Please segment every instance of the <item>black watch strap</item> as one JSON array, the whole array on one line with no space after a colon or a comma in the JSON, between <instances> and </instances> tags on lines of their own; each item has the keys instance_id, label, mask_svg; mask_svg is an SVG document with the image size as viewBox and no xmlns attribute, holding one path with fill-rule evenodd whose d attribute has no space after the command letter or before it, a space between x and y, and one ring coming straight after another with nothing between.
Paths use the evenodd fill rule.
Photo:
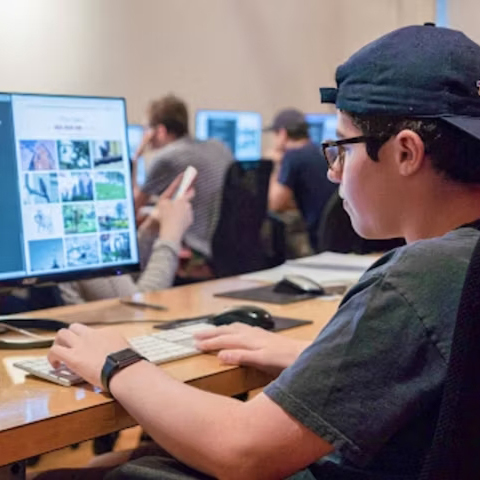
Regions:
<instances>
[{"instance_id":1,"label":"black watch strap","mask_svg":"<svg viewBox=\"0 0 480 480\"><path fill-rule=\"evenodd\" d=\"M101 374L101 380L103 388L106 392L110 393L109 385L113 375L122 369L139 361L146 359L131 348L127 348L111 354L106 357Z\"/></svg>"}]
</instances>

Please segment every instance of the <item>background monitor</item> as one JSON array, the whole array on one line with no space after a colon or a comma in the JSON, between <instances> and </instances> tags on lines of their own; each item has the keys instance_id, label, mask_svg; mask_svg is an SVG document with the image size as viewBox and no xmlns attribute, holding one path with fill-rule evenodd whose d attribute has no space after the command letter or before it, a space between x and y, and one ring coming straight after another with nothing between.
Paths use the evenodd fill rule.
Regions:
<instances>
[{"instance_id":1,"label":"background monitor","mask_svg":"<svg viewBox=\"0 0 480 480\"><path fill-rule=\"evenodd\" d=\"M127 142L125 101L121 98L110 98L23 94L0 94L0 157L2 161L2 173L0 177L0 218L3 228L0 237L0 285L22 284L28 285L50 281L72 280L84 277L116 274L138 270L139 264L131 179Z\"/></svg>"},{"instance_id":2,"label":"background monitor","mask_svg":"<svg viewBox=\"0 0 480 480\"><path fill-rule=\"evenodd\" d=\"M137 124L130 124L127 129L129 154L130 159L132 159L139 147L142 141L145 131L144 126ZM145 167L145 161L143 156L138 159L137 164L137 185L143 185L145 181L146 172Z\"/></svg>"},{"instance_id":3,"label":"background monitor","mask_svg":"<svg viewBox=\"0 0 480 480\"><path fill-rule=\"evenodd\" d=\"M228 146L231 150L235 159L241 161L259 160L261 156L262 119L260 114L255 112L211 110L198 110L196 114L195 131L195 135L197 139L202 140L213 138L220 140Z\"/></svg>"},{"instance_id":4,"label":"background monitor","mask_svg":"<svg viewBox=\"0 0 480 480\"><path fill-rule=\"evenodd\" d=\"M336 135L337 118L336 114L321 114L306 114L305 118L309 126L309 132L312 143L320 146L322 142L329 140L333 140L337 138Z\"/></svg>"}]
</instances>

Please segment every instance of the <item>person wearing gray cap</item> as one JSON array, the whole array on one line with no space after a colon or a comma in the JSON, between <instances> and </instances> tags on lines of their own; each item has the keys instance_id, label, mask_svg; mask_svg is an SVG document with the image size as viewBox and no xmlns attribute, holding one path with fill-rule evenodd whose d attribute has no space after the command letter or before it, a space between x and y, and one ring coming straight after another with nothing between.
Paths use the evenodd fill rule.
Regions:
<instances>
[{"instance_id":1,"label":"person wearing gray cap","mask_svg":"<svg viewBox=\"0 0 480 480\"><path fill-rule=\"evenodd\" d=\"M272 176L269 189L269 210L276 212L283 212L291 209L295 204L301 213L307 229L311 248L316 252L318 245L318 238L317 234L323 209L331 195L335 190L335 186L327 179L327 167L320 149L310 141L307 122L303 113L296 109L289 108L281 111L276 115L271 125L263 130L273 132L274 136L274 152L280 152Z\"/></svg>"},{"instance_id":2,"label":"person wearing gray cap","mask_svg":"<svg viewBox=\"0 0 480 480\"><path fill-rule=\"evenodd\" d=\"M310 344L246 325L223 326L197 335L198 349L216 352L221 362L259 367L276 377L262 392L246 402L203 392L173 379L161 369L143 359L116 372L109 384L110 393L160 444L180 461L159 456L133 460L108 475L107 479L183 479L187 478L325 480L415 480L421 479L476 480L480 473L427 476L420 474L431 446L445 386L453 334L463 286L472 254L479 251L480 219L480 46L458 31L430 26L408 26L390 33L364 47L336 70L336 88L322 90L322 100L337 105L338 140L324 143L330 178L339 184L344 205L358 234L371 238L405 237L407 244L384 255L350 288L331 320ZM78 324L59 332L48 357L55 364L61 361L95 386L102 387L101 374L106 356L129 345L116 331L92 329ZM473 414L464 418L471 420L478 445L477 417ZM457 436L458 449L465 451L470 444ZM470 318L475 325L479 315ZM452 458L445 454L445 465Z\"/></svg>"}]
</instances>

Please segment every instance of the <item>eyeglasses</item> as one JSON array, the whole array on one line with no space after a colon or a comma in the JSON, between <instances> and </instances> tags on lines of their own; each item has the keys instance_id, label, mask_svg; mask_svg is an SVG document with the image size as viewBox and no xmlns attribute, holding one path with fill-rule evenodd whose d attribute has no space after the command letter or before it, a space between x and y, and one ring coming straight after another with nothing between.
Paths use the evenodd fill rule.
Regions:
<instances>
[{"instance_id":1,"label":"eyeglasses","mask_svg":"<svg viewBox=\"0 0 480 480\"><path fill-rule=\"evenodd\" d=\"M328 165L329 169L337 171L343 169L345 159L346 151L344 145L351 144L362 143L366 141L369 137L365 136L357 136L359 137L345 138L347 139L335 140L327 141L322 143L322 147L323 153Z\"/></svg>"}]
</instances>

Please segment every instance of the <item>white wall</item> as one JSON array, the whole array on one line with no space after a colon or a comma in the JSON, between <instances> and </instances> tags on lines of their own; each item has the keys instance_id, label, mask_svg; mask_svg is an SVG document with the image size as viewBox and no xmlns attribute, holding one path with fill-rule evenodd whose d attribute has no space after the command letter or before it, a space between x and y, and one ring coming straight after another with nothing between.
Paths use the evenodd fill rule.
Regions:
<instances>
[{"instance_id":1,"label":"white wall","mask_svg":"<svg viewBox=\"0 0 480 480\"><path fill-rule=\"evenodd\" d=\"M325 111L318 101L318 86L332 84L335 67L363 44L399 26L434 20L436 0L95 0L0 0L0 91L15 91L127 96L129 119L136 122L142 121L144 108L149 100L171 91L183 96L190 105L192 112L197 108L251 109L262 112L266 123L277 109L286 106L296 106L307 111Z\"/></svg>"},{"instance_id":2,"label":"white wall","mask_svg":"<svg viewBox=\"0 0 480 480\"><path fill-rule=\"evenodd\" d=\"M447 4L447 22L450 27L461 30L478 43L480 43L480 25L479 21L480 7L478 0L444 0Z\"/></svg>"}]
</instances>

